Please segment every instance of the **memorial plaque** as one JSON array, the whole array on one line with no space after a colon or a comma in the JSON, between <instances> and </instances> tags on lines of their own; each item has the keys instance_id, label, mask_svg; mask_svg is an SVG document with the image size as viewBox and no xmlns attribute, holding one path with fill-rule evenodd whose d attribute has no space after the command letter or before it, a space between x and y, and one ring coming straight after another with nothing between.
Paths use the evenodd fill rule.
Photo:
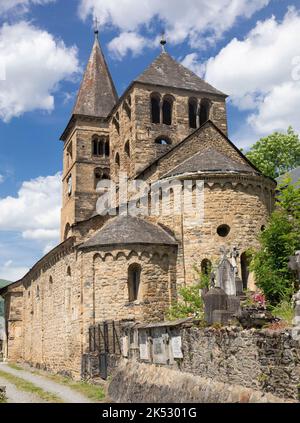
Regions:
<instances>
[{"instance_id":1,"label":"memorial plaque","mask_svg":"<svg viewBox=\"0 0 300 423\"><path fill-rule=\"evenodd\" d=\"M164 329L160 329L156 328L158 329L153 329L152 333L153 341L153 362L157 364L166 364L167 360L166 348L165 343L166 342L165 337L165 331Z\"/></svg>"},{"instance_id":2,"label":"memorial plaque","mask_svg":"<svg viewBox=\"0 0 300 423\"><path fill-rule=\"evenodd\" d=\"M140 331L139 336L139 341L140 359L143 360L149 360L150 357L148 343L148 336L146 331Z\"/></svg>"},{"instance_id":3,"label":"memorial plaque","mask_svg":"<svg viewBox=\"0 0 300 423\"><path fill-rule=\"evenodd\" d=\"M128 352L129 348L128 343L128 336L123 336L122 339L122 353L124 357L128 357Z\"/></svg>"},{"instance_id":4,"label":"memorial plaque","mask_svg":"<svg viewBox=\"0 0 300 423\"><path fill-rule=\"evenodd\" d=\"M181 336L175 336L171 338L171 342L173 355L173 358L183 358L182 347L182 340Z\"/></svg>"}]
</instances>

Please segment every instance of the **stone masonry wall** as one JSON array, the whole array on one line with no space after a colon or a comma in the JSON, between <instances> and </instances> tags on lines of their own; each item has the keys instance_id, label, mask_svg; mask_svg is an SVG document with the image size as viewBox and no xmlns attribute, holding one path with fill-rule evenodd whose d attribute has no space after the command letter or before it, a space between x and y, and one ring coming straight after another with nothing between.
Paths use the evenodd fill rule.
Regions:
<instances>
[{"instance_id":1,"label":"stone masonry wall","mask_svg":"<svg viewBox=\"0 0 300 423\"><path fill-rule=\"evenodd\" d=\"M111 161L112 179L117 182L119 171L127 171L130 177L132 177L155 159L171 148L168 145L164 146L155 144L156 138L160 136L167 137L172 141L172 146L177 144L195 131L189 127L189 115L188 102L190 97L202 98L201 94L197 94L177 89L164 89L157 87L151 87L139 84L133 87L128 96L114 112L110 122L110 131L112 152L111 157ZM165 95L171 95L174 100L172 125L154 124L151 121L151 106L150 97L153 92L159 93L162 98ZM210 112L210 118L226 135L227 131L226 105L224 99L217 96L208 96L212 104ZM128 102L129 95L131 99L131 115L129 116L123 103ZM125 143L129 141L130 149L130 158L125 151ZM116 165L115 159L117 152L120 157L120 167ZM116 126L116 119L119 124Z\"/></svg>"},{"instance_id":2,"label":"stone masonry wall","mask_svg":"<svg viewBox=\"0 0 300 423\"><path fill-rule=\"evenodd\" d=\"M252 389L247 388L237 385L231 385L215 380L197 376L160 367L133 362L125 361L119 365L110 383L108 392L113 401L117 402L136 403L162 403L166 404L179 403L278 403L288 402L281 398Z\"/></svg>"},{"instance_id":3,"label":"stone masonry wall","mask_svg":"<svg viewBox=\"0 0 300 423\"><path fill-rule=\"evenodd\" d=\"M63 241L66 226L68 223L71 227L74 223L90 218L96 209L96 202L98 198L95 187L95 169L99 168L107 170L110 174L110 161L109 157L99 157L93 155L92 144L92 140L95 135L100 136L109 136L108 124L101 124L97 121L80 121L65 142L64 148L63 175L63 191L61 221L61 238ZM71 175L72 179L72 195L68 194L68 181Z\"/></svg>"},{"instance_id":4,"label":"stone masonry wall","mask_svg":"<svg viewBox=\"0 0 300 423\"><path fill-rule=\"evenodd\" d=\"M192 327L182 329L182 343L184 358L178 365L182 371L217 381L234 385L238 385L282 397L297 400L299 399L300 377L300 343L293 340L290 331L250 330L243 330L239 328L231 328L215 329L211 328L203 329Z\"/></svg>"},{"instance_id":5,"label":"stone masonry wall","mask_svg":"<svg viewBox=\"0 0 300 423\"><path fill-rule=\"evenodd\" d=\"M35 366L45 368L55 372L66 373L80 378L81 353L82 349L80 332L81 324L80 320L81 312L80 262L76 262L76 252L66 256L46 270L36 279L27 284L24 291L23 304L23 349L22 360Z\"/></svg>"}]
</instances>

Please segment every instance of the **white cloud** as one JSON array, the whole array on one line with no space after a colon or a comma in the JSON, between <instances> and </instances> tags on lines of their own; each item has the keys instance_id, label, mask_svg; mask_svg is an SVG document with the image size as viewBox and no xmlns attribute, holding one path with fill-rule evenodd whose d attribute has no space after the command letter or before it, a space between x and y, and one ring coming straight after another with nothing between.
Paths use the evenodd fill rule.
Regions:
<instances>
[{"instance_id":1,"label":"white cloud","mask_svg":"<svg viewBox=\"0 0 300 423\"><path fill-rule=\"evenodd\" d=\"M198 54L196 53L191 53L184 57L185 58L181 61L182 65L193 71L193 72L201 77L203 77L203 76L205 72L205 65L199 62Z\"/></svg>"},{"instance_id":2,"label":"white cloud","mask_svg":"<svg viewBox=\"0 0 300 423\"><path fill-rule=\"evenodd\" d=\"M9 260L1 266L0 267L0 278L6 280L14 282L22 278L29 270L29 268L27 267L18 266L14 264L13 260Z\"/></svg>"},{"instance_id":3,"label":"white cloud","mask_svg":"<svg viewBox=\"0 0 300 423\"><path fill-rule=\"evenodd\" d=\"M4 175L0 174L0 184L4 182Z\"/></svg>"},{"instance_id":4,"label":"white cloud","mask_svg":"<svg viewBox=\"0 0 300 423\"><path fill-rule=\"evenodd\" d=\"M41 5L57 1L55 0L1 0L0 5L0 13L5 13L9 12L18 13L23 13L27 12L30 6L35 5Z\"/></svg>"},{"instance_id":5,"label":"white cloud","mask_svg":"<svg viewBox=\"0 0 300 423\"><path fill-rule=\"evenodd\" d=\"M83 19L93 15L98 17L101 25L110 25L119 29L121 33L136 32L146 28L150 33L152 28L152 23L161 21L161 26L165 27L169 39L173 44L182 42L187 40L192 47L197 47L213 43L235 24L238 18L250 18L254 13L267 5L271 0L190 0L188 1L176 0L80 0L79 11L79 15ZM122 44L125 51L128 44L128 50L133 51L133 40L123 35ZM139 52L140 46L135 44L136 52Z\"/></svg>"},{"instance_id":6,"label":"white cloud","mask_svg":"<svg viewBox=\"0 0 300 423\"><path fill-rule=\"evenodd\" d=\"M23 239L37 241L41 244L43 249L49 244L54 245L59 241L60 209L61 207L61 174L59 173L53 176L41 177L23 183L16 197L12 197L0 198L0 231L6 232L10 231L22 233Z\"/></svg>"},{"instance_id":7,"label":"white cloud","mask_svg":"<svg viewBox=\"0 0 300 423\"><path fill-rule=\"evenodd\" d=\"M130 52L135 56L140 54L143 50L147 44L146 39L140 35L134 32L123 32L117 37L112 40L108 45L109 50L117 59L121 59L125 56Z\"/></svg>"},{"instance_id":8,"label":"white cloud","mask_svg":"<svg viewBox=\"0 0 300 423\"><path fill-rule=\"evenodd\" d=\"M300 131L299 111L300 107L300 81L292 79L294 58L300 55L299 43L295 34L299 33L300 23L300 13L291 7L281 22L276 21L275 17L259 22L255 26L243 40L233 39L226 47L221 50L217 56L208 60L206 70L206 80L231 96L231 101L236 107L249 113L247 122L249 126L246 130L253 137L261 136L276 130L286 130L289 125Z\"/></svg>"},{"instance_id":9,"label":"white cloud","mask_svg":"<svg viewBox=\"0 0 300 423\"><path fill-rule=\"evenodd\" d=\"M13 117L17 117L26 112L41 109L49 112L54 109L54 94L57 89L60 82L64 80L70 79L80 71L77 55L77 50L75 47L67 48L63 41L54 39L52 35L47 32L35 27L27 22L23 21L13 25L4 24L0 30L0 54L1 62L5 69L6 77L6 81L0 81L0 118L7 122Z\"/></svg>"}]
</instances>

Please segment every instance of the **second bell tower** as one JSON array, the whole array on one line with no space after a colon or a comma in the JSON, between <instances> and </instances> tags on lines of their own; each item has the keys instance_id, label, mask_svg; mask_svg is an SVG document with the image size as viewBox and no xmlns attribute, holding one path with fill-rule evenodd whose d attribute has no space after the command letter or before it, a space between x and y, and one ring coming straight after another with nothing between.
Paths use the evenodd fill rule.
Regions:
<instances>
[{"instance_id":1,"label":"second bell tower","mask_svg":"<svg viewBox=\"0 0 300 423\"><path fill-rule=\"evenodd\" d=\"M110 178L110 143L107 117L118 100L117 93L100 45L97 31L96 29L94 44L83 78L73 111L72 116L61 138L64 143L63 164L63 198L61 216L61 237L62 241L68 238L71 234L71 229L73 224L90 218L94 214L97 199L96 188L97 183L102 177Z\"/></svg>"}]
</instances>

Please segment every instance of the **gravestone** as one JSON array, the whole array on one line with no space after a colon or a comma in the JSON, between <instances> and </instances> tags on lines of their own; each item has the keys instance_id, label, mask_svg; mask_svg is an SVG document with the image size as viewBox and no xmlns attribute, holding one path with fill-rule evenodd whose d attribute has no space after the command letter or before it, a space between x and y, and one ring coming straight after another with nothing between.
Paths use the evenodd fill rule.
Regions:
<instances>
[{"instance_id":1,"label":"gravestone","mask_svg":"<svg viewBox=\"0 0 300 423\"><path fill-rule=\"evenodd\" d=\"M237 276L235 279L236 289L236 295L238 296L242 296L244 295L243 288L243 282L241 278Z\"/></svg>"},{"instance_id":2,"label":"gravestone","mask_svg":"<svg viewBox=\"0 0 300 423\"><path fill-rule=\"evenodd\" d=\"M228 311L228 297L224 291L223 289L217 287L215 288L211 288L208 292L204 297L205 313L205 321L209 324L220 323L222 322L216 321L216 316L214 319L214 312L217 311Z\"/></svg>"},{"instance_id":3,"label":"gravestone","mask_svg":"<svg viewBox=\"0 0 300 423\"><path fill-rule=\"evenodd\" d=\"M228 311L232 314L232 318L233 316L235 317L239 316L241 313L241 307L240 298L237 296L228 296Z\"/></svg>"},{"instance_id":4,"label":"gravestone","mask_svg":"<svg viewBox=\"0 0 300 423\"><path fill-rule=\"evenodd\" d=\"M227 257L228 251L224 247L221 249L222 257L217 269L217 281L216 286L224 290L227 295L231 295L236 296L236 285L235 283L236 269Z\"/></svg>"}]
</instances>

